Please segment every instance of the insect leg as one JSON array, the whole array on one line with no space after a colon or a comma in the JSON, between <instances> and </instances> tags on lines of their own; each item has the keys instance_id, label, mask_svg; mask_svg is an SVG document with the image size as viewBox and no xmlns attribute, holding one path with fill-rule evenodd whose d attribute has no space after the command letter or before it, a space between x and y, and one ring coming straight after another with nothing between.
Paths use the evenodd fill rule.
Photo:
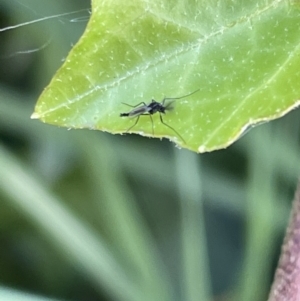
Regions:
<instances>
[{"instance_id":1,"label":"insect leg","mask_svg":"<svg viewBox=\"0 0 300 301\"><path fill-rule=\"evenodd\" d=\"M186 143L182 136L173 128L167 124L163 121L162 115L160 112L160 117L161 123L168 127L176 133L178 137L180 137L181 140L185 143Z\"/></svg>"},{"instance_id":2,"label":"insect leg","mask_svg":"<svg viewBox=\"0 0 300 301\"><path fill-rule=\"evenodd\" d=\"M140 116L137 116L135 123L130 127L126 130L126 134L128 132L138 123Z\"/></svg>"},{"instance_id":3,"label":"insect leg","mask_svg":"<svg viewBox=\"0 0 300 301\"><path fill-rule=\"evenodd\" d=\"M140 114L139 117L142 116L149 116L151 120L152 126L152 135L154 135L154 125L153 121L152 114L148 113L143 113L145 114Z\"/></svg>"},{"instance_id":4,"label":"insect leg","mask_svg":"<svg viewBox=\"0 0 300 301\"><path fill-rule=\"evenodd\" d=\"M151 120L152 126L152 135L154 135L154 128L153 123L153 119L150 113L149 115ZM146 113L146 115L147 115L147 114Z\"/></svg>"},{"instance_id":5,"label":"insect leg","mask_svg":"<svg viewBox=\"0 0 300 301\"><path fill-rule=\"evenodd\" d=\"M122 104L124 104L130 107L134 108L139 106L143 104L143 105L147 107L147 104L145 102L141 102L136 105L130 105L126 103L122 102Z\"/></svg>"},{"instance_id":6,"label":"insect leg","mask_svg":"<svg viewBox=\"0 0 300 301\"><path fill-rule=\"evenodd\" d=\"M184 98L192 95L200 90L201 89L198 89L193 92L183 96L174 98L165 98L162 100L162 104L164 104L166 100L175 100Z\"/></svg>"}]
</instances>

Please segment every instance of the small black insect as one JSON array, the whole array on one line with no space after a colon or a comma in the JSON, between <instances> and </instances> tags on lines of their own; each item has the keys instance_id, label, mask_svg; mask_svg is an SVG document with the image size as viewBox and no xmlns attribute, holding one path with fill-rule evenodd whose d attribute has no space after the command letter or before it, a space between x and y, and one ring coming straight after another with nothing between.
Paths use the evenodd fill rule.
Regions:
<instances>
[{"instance_id":1,"label":"small black insect","mask_svg":"<svg viewBox=\"0 0 300 301\"><path fill-rule=\"evenodd\" d=\"M140 117L146 115L150 117L152 125L152 134L154 134L153 122L152 115L156 113L159 113L161 123L168 127L175 132L177 136L179 136L181 140L185 143L185 141L179 133L173 128L167 124L163 121L162 114L165 114L167 110L168 111L172 110L174 108L173 105L174 101L180 99L190 96L195 93L199 91L199 89L197 89L197 90L189 94L180 97L172 98L164 98L161 102L157 102L153 98L149 104L142 102L134 106L124 103L122 103L133 108L132 110L127 113L122 113L121 112L120 117L137 117L135 122L132 126L128 128L126 132L130 131L138 122ZM172 101L166 104L165 104L167 100L171 100Z\"/></svg>"}]
</instances>

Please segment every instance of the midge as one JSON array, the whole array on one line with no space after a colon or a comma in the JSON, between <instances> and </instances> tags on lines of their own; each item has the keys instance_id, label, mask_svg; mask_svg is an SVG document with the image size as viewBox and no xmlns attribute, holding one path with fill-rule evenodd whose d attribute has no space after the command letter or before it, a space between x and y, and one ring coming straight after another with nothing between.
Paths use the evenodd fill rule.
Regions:
<instances>
[{"instance_id":1,"label":"midge","mask_svg":"<svg viewBox=\"0 0 300 301\"><path fill-rule=\"evenodd\" d=\"M161 102L157 102L153 98L149 104L142 102L138 104L133 106L125 103L122 103L133 108L132 110L127 113L122 113L121 112L120 117L132 117L132 118L136 117L136 121L135 122L132 126L128 128L126 132L130 131L134 126L136 126L139 120L140 116L145 116L145 115L150 117L152 125L152 134L154 134L153 122L152 115L156 113L159 113L161 123L168 127L185 143L185 141L181 135L172 127L167 124L163 120L162 114L165 114L167 110L168 111L172 110L174 107L172 106L175 100L181 99L187 97L188 97L199 91L199 89L197 89L197 90L189 94L180 97L172 98L164 98ZM166 104L167 100L171 100L172 101Z\"/></svg>"}]
</instances>

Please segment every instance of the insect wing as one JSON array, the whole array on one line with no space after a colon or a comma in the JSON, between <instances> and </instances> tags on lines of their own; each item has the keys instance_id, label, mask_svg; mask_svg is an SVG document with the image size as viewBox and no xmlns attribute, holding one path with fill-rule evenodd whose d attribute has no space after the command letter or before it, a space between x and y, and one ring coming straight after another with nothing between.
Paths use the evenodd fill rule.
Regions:
<instances>
[{"instance_id":1,"label":"insect wing","mask_svg":"<svg viewBox=\"0 0 300 301\"><path fill-rule=\"evenodd\" d=\"M175 105L175 100L171 101L168 101L166 105L165 106L165 110L168 111L172 111L174 109Z\"/></svg>"},{"instance_id":2,"label":"insect wing","mask_svg":"<svg viewBox=\"0 0 300 301\"><path fill-rule=\"evenodd\" d=\"M141 106L136 108L130 111L128 114L129 117L136 117L138 116L146 113L146 115L149 111L150 110L148 106L143 105Z\"/></svg>"}]
</instances>

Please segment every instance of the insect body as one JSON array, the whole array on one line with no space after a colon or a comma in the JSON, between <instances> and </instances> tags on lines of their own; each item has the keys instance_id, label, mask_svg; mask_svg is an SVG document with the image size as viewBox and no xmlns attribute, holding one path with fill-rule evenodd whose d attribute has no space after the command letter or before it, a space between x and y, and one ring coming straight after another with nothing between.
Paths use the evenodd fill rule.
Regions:
<instances>
[{"instance_id":1,"label":"insect body","mask_svg":"<svg viewBox=\"0 0 300 301\"><path fill-rule=\"evenodd\" d=\"M177 136L179 136L181 140L185 143L185 141L179 133L173 128L164 122L163 119L162 114L165 114L167 110L168 111L172 110L174 101L180 99L187 97L199 91L199 89L189 94L175 98L164 98L161 102L157 102L153 98L149 104L142 102L134 106L124 103L124 104L129 106L133 108L132 110L127 113L122 113L121 112L120 117L136 117L136 120L134 124L129 128L128 128L126 132L130 131L134 126L138 123L140 116L144 116L146 115L150 117L152 125L152 134L154 134L153 123L152 115L156 113L159 113L161 123L168 127L175 132ZM167 99L172 101L166 104Z\"/></svg>"}]
</instances>

